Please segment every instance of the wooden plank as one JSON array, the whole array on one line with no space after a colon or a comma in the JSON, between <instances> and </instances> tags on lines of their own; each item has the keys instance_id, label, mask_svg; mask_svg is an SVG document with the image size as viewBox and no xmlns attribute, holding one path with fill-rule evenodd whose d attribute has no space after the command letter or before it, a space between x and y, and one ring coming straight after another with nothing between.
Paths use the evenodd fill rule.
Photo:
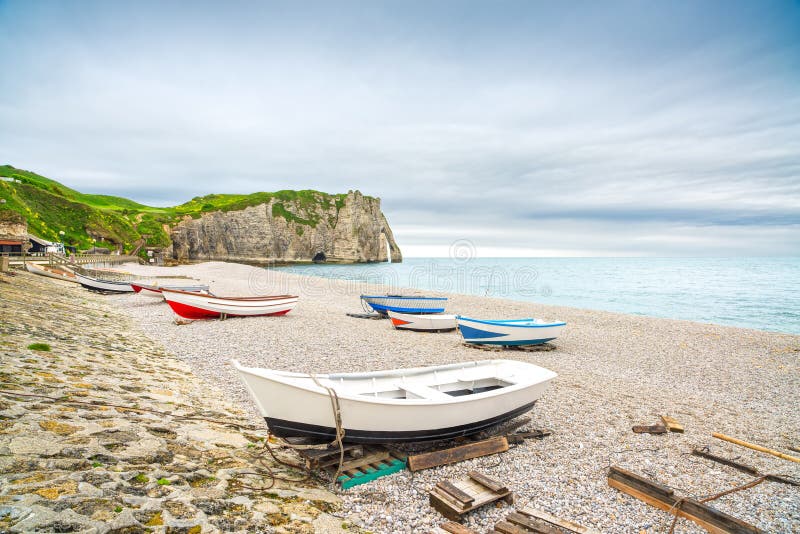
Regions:
<instances>
[{"instance_id":1,"label":"wooden plank","mask_svg":"<svg viewBox=\"0 0 800 534\"><path fill-rule=\"evenodd\" d=\"M571 521L559 518L545 511L531 507L526 507L516 510L520 513L530 517L540 519L569 532L579 534L601 534L597 530L577 524Z\"/></svg>"},{"instance_id":2,"label":"wooden plank","mask_svg":"<svg viewBox=\"0 0 800 534\"><path fill-rule=\"evenodd\" d=\"M380 451L368 454L360 458L346 461L342 465L342 470L353 470L368 466L373 463L390 460L390 454L386 451ZM338 466L338 458L336 463Z\"/></svg>"},{"instance_id":3,"label":"wooden plank","mask_svg":"<svg viewBox=\"0 0 800 534\"><path fill-rule=\"evenodd\" d=\"M712 436L716 438L758 451L762 452L790 461L800 463L800 458L792 456L764 447L718 433L713 433Z\"/></svg>"},{"instance_id":4,"label":"wooden plank","mask_svg":"<svg viewBox=\"0 0 800 534\"><path fill-rule=\"evenodd\" d=\"M663 434L668 432L667 427L663 424L655 424L653 425L636 425L632 427L632 432L636 433Z\"/></svg>"},{"instance_id":5,"label":"wooden plank","mask_svg":"<svg viewBox=\"0 0 800 534\"><path fill-rule=\"evenodd\" d=\"M543 520L536 518L527 516L518 512L513 512L507 516L506 521L524 528L532 532L542 534L563 534L563 531L548 523Z\"/></svg>"},{"instance_id":6,"label":"wooden plank","mask_svg":"<svg viewBox=\"0 0 800 534\"><path fill-rule=\"evenodd\" d=\"M471 471L467 474L471 479L495 492L507 492L508 488L497 481L489 477L484 474L477 471Z\"/></svg>"},{"instance_id":7,"label":"wooden plank","mask_svg":"<svg viewBox=\"0 0 800 534\"><path fill-rule=\"evenodd\" d=\"M443 496L435 491L431 491L429 494L429 502L431 506L446 518L452 521L460 521L463 511L454 507L453 503L448 502Z\"/></svg>"},{"instance_id":8,"label":"wooden plank","mask_svg":"<svg viewBox=\"0 0 800 534\"><path fill-rule=\"evenodd\" d=\"M503 534L530 534L529 531L523 529L517 526L505 521L501 521L495 525L494 529L499 532Z\"/></svg>"},{"instance_id":9,"label":"wooden plank","mask_svg":"<svg viewBox=\"0 0 800 534\"><path fill-rule=\"evenodd\" d=\"M481 441L467 444L451 448L408 456L408 466L410 471L416 471L433 467L455 463L474 458L504 452L508 450L508 440L504 437L496 437Z\"/></svg>"},{"instance_id":10,"label":"wooden plank","mask_svg":"<svg viewBox=\"0 0 800 534\"><path fill-rule=\"evenodd\" d=\"M452 534L477 534L476 532L458 523L454 522L447 522L440 525L440 528L445 531Z\"/></svg>"},{"instance_id":11,"label":"wooden plank","mask_svg":"<svg viewBox=\"0 0 800 534\"><path fill-rule=\"evenodd\" d=\"M762 476L760 472L755 468L751 466L739 463L733 460L715 455L703 450L695 448L692 452L693 455L708 459L728 466L751 475L754 476ZM787 484L795 486L800 486L800 482L777 475L766 475L767 479L771 481Z\"/></svg>"},{"instance_id":12,"label":"wooden plank","mask_svg":"<svg viewBox=\"0 0 800 534\"><path fill-rule=\"evenodd\" d=\"M472 505L475 500L471 495L457 487L448 481L441 481L435 485L439 490L449 495L462 504L463 507L468 507Z\"/></svg>"},{"instance_id":13,"label":"wooden plank","mask_svg":"<svg viewBox=\"0 0 800 534\"><path fill-rule=\"evenodd\" d=\"M473 436L473 439L478 440L486 439L500 435L506 435L513 432L519 428L531 422L531 417L526 416L512 422L498 425L488 430L481 431ZM470 383L473 381L461 381Z\"/></svg>"},{"instance_id":14,"label":"wooden plank","mask_svg":"<svg viewBox=\"0 0 800 534\"><path fill-rule=\"evenodd\" d=\"M662 421L666 427L670 432L684 433L684 426L680 423L674 418L670 416L662 415L661 418Z\"/></svg>"},{"instance_id":15,"label":"wooden plank","mask_svg":"<svg viewBox=\"0 0 800 534\"><path fill-rule=\"evenodd\" d=\"M690 520L698 524L713 534L760 534L765 533L761 529L690 498L679 499L674 495L674 491L660 484L618 467L611 466L608 476L608 485L651 505L673 514Z\"/></svg>"}]
</instances>

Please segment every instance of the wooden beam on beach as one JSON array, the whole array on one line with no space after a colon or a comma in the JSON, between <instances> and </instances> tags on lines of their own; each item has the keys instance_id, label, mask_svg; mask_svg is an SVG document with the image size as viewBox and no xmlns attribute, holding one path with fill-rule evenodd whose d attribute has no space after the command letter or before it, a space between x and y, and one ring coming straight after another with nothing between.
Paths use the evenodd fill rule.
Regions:
<instances>
[{"instance_id":1,"label":"wooden beam on beach","mask_svg":"<svg viewBox=\"0 0 800 534\"><path fill-rule=\"evenodd\" d=\"M661 418L662 421L666 427L670 432L683 433L685 432L684 426L680 423L674 418L670 416L662 415Z\"/></svg>"},{"instance_id":2,"label":"wooden beam on beach","mask_svg":"<svg viewBox=\"0 0 800 534\"><path fill-rule=\"evenodd\" d=\"M713 437L748 448L761 452L767 453L785 460L800 463L800 458L796 457L771 449L735 438L719 433L712 433Z\"/></svg>"},{"instance_id":3,"label":"wooden beam on beach","mask_svg":"<svg viewBox=\"0 0 800 534\"><path fill-rule=\"evenodd\" d=\"M674 491L668 487L621 468L613 466L609 469L608 478L609 485L650 505L673 514L690 520L698 524L713 534L764 534L762 530L750 524L704 504L694 499L676 497Z\"/></svg>"},{"instance_id":4,"label":"wooden beam on beach","mask_svg":"<svg viewBox=\"0 0 800 534\"><path fill-rule=\"evenodd\" d=\"M485 440L466 444L455 447L408 456L408 467L411 472L415 471L459 462L478 457L504 452L509 449L508 440L504 437L496 437Z\"/></svg>"},{"instance_id":5,"label":"wooden beam on beach","mask_svg":"<svg viewBox=\"0 0 800 534\"><path fill-rule=\"evenodd\" d=\"M517 512L531 518L535 518L555 526L569 533L580 534L601 534L593 528L583 526L573 522L559 518L549 513L542 510L530 507L525 507L517 510Z\"/></svg>"},{"instance_id":6,"label":"wooden beam on beach","mask_svg":"<svg viewBox=\"0 0 800 534\"><path fill-rule=\"evenodd\" d=\"M439 525L439 529L444 532L452 534L478 534L473 530L468 528L456 522L449 521Z\"/></svg>"},{"instance_id":7,"label":"wooden beam on beach","mask_svg":"<svg viewBox=\"0 0 800 534\"><path fill-rule=\"evenodd\" d=\"M636 425L632 427L632 431L635 433L664 434L668 432L667 428L664 424L660 424L646 425Z\"/></svg>"},{"instance_id":8,"label":"wooden beam on beach","mask_svg":"<svg viewBox=\"0 0 800 534\"><path fill-rule=\"evenodd\" d=\"M763 475L754 467L739 463L733 460L714 455L704 450L695 448L692 452L693 455L714 461L728 466L756 477L762 476L766 476L768 480L800 487L800 482L784 477L777 475Z\"/></svg>"}]
</instances>

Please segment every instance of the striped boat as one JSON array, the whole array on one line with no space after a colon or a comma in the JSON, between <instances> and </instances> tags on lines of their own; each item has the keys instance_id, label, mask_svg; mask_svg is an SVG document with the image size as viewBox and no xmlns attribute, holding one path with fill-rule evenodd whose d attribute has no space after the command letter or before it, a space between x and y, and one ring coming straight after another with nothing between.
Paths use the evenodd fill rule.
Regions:
<instances>
[{"instance_id":1,"label":"striped boat","mask_svg":"<svg viewBox=\"0 0 800 534\"><path fill-rule=\"evenodd\" d=\"M460 333L466 343L486 345L514 346L543 344L558 337L566 326L566 322L546 322L531 318L512 320L482 320L465 317L457 316L457 322Z\"/></svg>"},{"instance_id":2,"label":"striped boat","mask_svg":"<svg viewBox=\"0 0 800 534\"><path fill-rule=\"evenodd\" d=\"M383 295L377 296L361 295L362 304L373 311L383 315L387 315L388 311L416 314L441 313L445 311L445 304L448 299L444 297L407 296L395 295Z\"/></svg>"},{"instance_id":3,"label":"striped boat","mask_svg":"<svg viewBox=\"0 0 800 534\"><path fill-rule=\"evenodd\" d=\"M92 291L107 293L133 293L134 291L129 282L110 280L104 280L91 277L76 273L76 279L81 286Z\"/></svg>"},{"instance_id":4,"label":"striped boat","mask_svg":"<svg viewBox=\"0 0 800 534\"><path fill-rule=\"evenodd\" d=\"M455 330L457 327L455 315L435 314L405 314L389 310L388 314L394 328L404 330L420 331L439 332Z\"/></svg>"}]
</instances>

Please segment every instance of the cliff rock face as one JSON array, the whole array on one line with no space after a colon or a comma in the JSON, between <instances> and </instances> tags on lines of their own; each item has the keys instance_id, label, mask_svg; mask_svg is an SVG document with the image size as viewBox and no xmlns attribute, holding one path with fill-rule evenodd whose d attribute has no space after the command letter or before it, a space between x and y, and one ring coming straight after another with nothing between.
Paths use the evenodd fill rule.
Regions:
<instances>
[{"instance_id":1,"label":"cliff rock face","mask_svg":"<svg viewBox=\"0 0 800 534\"><path fill-rule=\"evenodd\" d=\"M0 238L6 239L27 241L28 228L26 219L21 215L8 209L0 209Z\"/></svg>"},{"instance_id":2,"label":"cliff rock face","mask_svg":"<svg viewBox=\"0 0 800 534\"><path fill-rule=\"evenodd\" d=\"M380 209L380 199L363 196L358 190L345 195L333 196L316 192L311 199L285 200L272 199L268 202L235 211L219 211L204 213L197 219L186 217L171 230L172 245L166 251L166 256L178 260L221 260L265 263L270 262L321 261L344 263L388 261L387 242L392 262L402 262L402 255L386 219Z\"/></svg>"}]
</instances>

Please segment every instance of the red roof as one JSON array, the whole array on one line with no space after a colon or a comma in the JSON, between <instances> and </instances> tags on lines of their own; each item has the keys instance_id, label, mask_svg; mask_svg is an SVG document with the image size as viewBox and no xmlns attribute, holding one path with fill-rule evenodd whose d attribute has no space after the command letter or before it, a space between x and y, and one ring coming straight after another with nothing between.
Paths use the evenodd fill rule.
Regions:
<instances>
[{"instance_id":1,"label":"red roof","mask_svg":"<svg viewBox=\"0 0 800 534\"><path fill-rule=\"evenodd\" d=\"M0 245L22 245L24 241L18 240L0 240Z\"/></svg>"}]
</instances>

